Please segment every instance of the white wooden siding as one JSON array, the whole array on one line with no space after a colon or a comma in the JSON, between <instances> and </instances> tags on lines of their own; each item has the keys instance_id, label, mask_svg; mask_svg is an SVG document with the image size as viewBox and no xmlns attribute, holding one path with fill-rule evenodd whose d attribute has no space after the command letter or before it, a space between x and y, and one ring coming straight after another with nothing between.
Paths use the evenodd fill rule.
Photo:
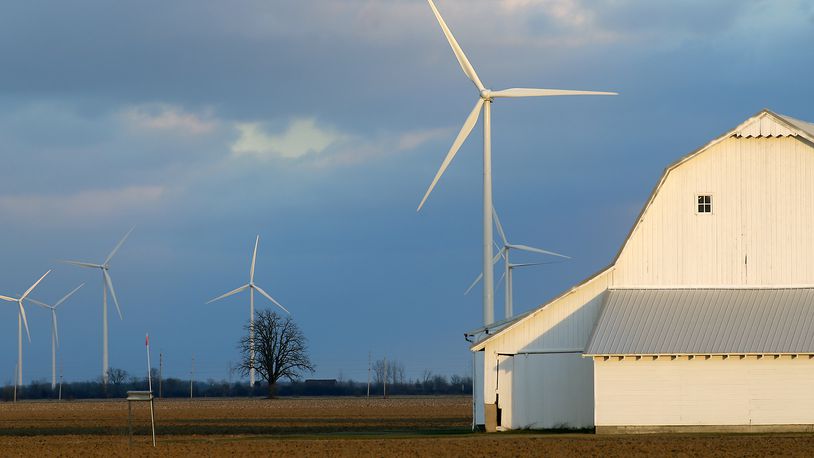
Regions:
<instances>
[{"instance_id":1,"label":"white wooden siding","mask_svg":"<svg viewBox=\"0 0 814 458\"><path fill-rule=\"evenodd\" d=\"M597 426L735 425L814 424L814 359L783 357L777 359L768 356L761 359L754 357L723 359L719 357L689 359L685 357L672 360L668 358L651 359L595 360L595 421Z\"/></svg>"},{"instance_id":2,"label":"white wooden siding","mask_svg":"<svg viewBox=\"0 0 814 458\"><path fill-rule=\"evenodd\" d=\"M751 285L814 285L814 237L810 234L814 223L814 148L804 140L794 137L770 138L744 138L730 137L712 145L708 149L671 170L624 247L615 265L614 286L728 286ZM713 194L713 214L696 214L696 198L698 194Z\"/></svg>"},{"instance_id":3,"label":"white wooden siding","mask_svg":"<svg viewBox=\"0 0 814 458\"><path fill-rule=\"evenodd\" d=\"M483 402L493 404L499 399L499 406L503 411L503 426L511 428L549 428L555 425L570 425L574 427L592 427L593 366L578 353L555 355L525 355L525 353L561 351L582 351L586 346L601 308L604 295L611 280L612 270L608 270L570 292L560 297L488 342L485 348ZM525 405L523 409L512 408L521 404ZM506 362L498 367L498 360ZM517 390L524 394L517 397ZM501 354L518 356L498 356Z\"/></svg>"},{"instance_id":4,"label":"white wooden siding","mask_svg":"<svg viewBox=\"0 0 814 458\"><path fill-rule=\"evenodd\" d=\"M502 427L512 429L588 428L593 426L593 369L591 360L574 353L570 354L520 354L512 356L498 356L499 364L497 374L499 406L502 410Z\"/></svg>"}]
</instances>

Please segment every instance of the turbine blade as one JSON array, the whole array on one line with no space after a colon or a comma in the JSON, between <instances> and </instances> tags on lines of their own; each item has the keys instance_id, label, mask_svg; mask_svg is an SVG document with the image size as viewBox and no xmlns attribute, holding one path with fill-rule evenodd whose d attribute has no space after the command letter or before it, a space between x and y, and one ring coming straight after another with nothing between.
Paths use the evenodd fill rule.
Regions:
<instances>
[{"instance_id":1,"label":"turbine blade","mask_svg":"<svg viewBox=\"0 0 814 458\"><path fill-rule=\"evenodd\" d=\"M447 39L460 66L465 74L473 83L479 91L483 91L485 88L481 82L473 67L467 58L462 49L446 24L440 13L432 0L428 0L429 4L441 27L443 32Z\"/></svg>"},{"instance_id":2,"label":"turbine blade","mask_svg":"<svg viewBox=\"0 0 814 458\"><path fill-rule=\"evenodd\" d=\"M502 240L504 245L508 245L508 241L502 226L499 219L496 211L493 206L492 212L493 212L494 221L499 234Z\"/></svg>"},{"instance_id":3,"label":"turbine blade","mask_svg":"<svg viewBox=\"0 0 814 458\"><path fill-rule=\"evenodd\" d=\"M105 282L110 292L117 310L119 316L121 321L123 318L114 288L113 287L112 280L110 276L106 270L102 270L103 272Z\"/></svg>"},{"instance_id":4,"label":"turbine blade","mask_svg":"<svg viewBox=\"0 0 814 458\"><path fill-rule=\"evenodd\" d=\"M255 267L257 252L259 241L259 235L257 235L256 241L253 253L250 271L250 283L253 283L254 277Z\"/></svg>"},{"instance_id":5,"label":"turbine blade","mask_svg":"<svg viewBox=\"0 0 814 458\"><path fill-rule=\"evenodd\" d=\"M52 309L52 306L49 305L40 301L30 298L28 298L24 299L32 303L41 307Z\"/></svg>"},{"instance_id":6,"label":"turbine blade","mask_svg":"<svg viewBox=\"0 0 814 458\"><path fill-rule=\"evenodd\" d=\"M254 288L264 296L272 302L283 310L290 315L290 312L283 306L277 301L273 298L260 287L254 284Z\"/></svg>"},{"instance_id":7,"label":"turbine blade","mask_svg":"<svg viewBox=\"0 0 814 458\"><path fill-rule=\"evenodd\" d=\"M572 259L568 256L564 255L558 253L545 250L524 245L517 245L511 244L506 246L507 247L524 251L537 253L551 255L567 259Z\"/></svg>"},{"instance_id":8,"label":"turbine blade","mask_svg":"<svg viewBox=\"0 0 814 458\"><path fill-rule=\"evenodd\" d=\"M541 265L558 264L562 262L560 261L554 261L552 262L544 262L528 263L510 264L510 268L522 267L537 266Z\"/></svg>"},{"instance_id":9,"label":"turbine blade","mask_svg":"<svg viewBox=\"0 0 814 458\"><path fill-rule=\"evenodd\" d=\"M30 287L26 291L21 297L21 300L24 300L45 277L52 271L48 270L45 274Z\"/></svg>"},{"instance_id":10,"label":"turbine blade","mask_svg":"<svg viewBox=\"0 0 814 458\"><path fill-rule=\"evenodd\" d=\"M483 275L482 271L467 289L463 295L467 295L482 279ZM494 264L498 262L499 260L503 255L503 250L500 250L493 258L492 263Z\"/></svg>"},{"instance_id":11,"label":"turbine blade","mask_svg":"<svg viewBox=\"0 0 814 458\"><path fill-rule=\"evenodd\" d=\"M208 304L217 301L235 294L243 291L251 286L247 284L233 290L215 298L210 300L205 304Z\"/></svg>"},{"instance_id":12,"label":"turbine blade","mask_svg":"<svg viewBox=\"0 0 814 458\"><path fill-rule=\"evenodd\" d=\"M104 267L102 265L84 262L65 260L61 260L58 262L69 264L90 268L100 268Z\"/></svg>"},{"instance_id":13,"label":"turbine blade","mask_svg":"<svg viewBox=\"0 0 814 458\"><path fill-rule=\"evenodd\" d=\"M55 303L53 307L55 308L57 307L65 301L76 292L85 285L82 283L74 289L67 294L56 303Z\"/></svg>"},{"instance_id":14,"label":"turbine blade","mask_svg":"<svg viewBox=\"0 0 814 458\"><path fill-rule=\"evenodd\" d=\"M492 260L492 264L496 264L499 260L500 258L504 256L504 253L505 249L502 249L495 254Z\"/></svg>"},{"instance_id":15,"label":"turbine blade","mask_svg":"<svg viewBox=\"0 0 814 458\"><path fill-rule=\"evenodd\" d=\"M481 280L483 276L483 273L480 273L472 283L467 289L464 294L464 295L468 295L468 294Z\"/></svg>"},{"instance_id":16,"label":"turbine blade","mask_svg":"<svg viewBox=\"0 0 814 458\"><path fill-rule=\"evenodd\" d=\"M124 236L114 248L107 257L104 262L104 264L108 264L109 262L120 248L128 237L133 231L136 227L132 227Z\"/></svg>"},{"instance_id":17,"label":"turbine blade","mask_svg":"<svg viewBox=\"0 0 814 458\"><path fill-rule=\"evenodd\" d=\"M57 318L56 314L55 309L51 309L52 313L52 329L54 333L55 338L56 346L59 347L59 339L57 322Z\"/></svg>"},{"instance_id":18,"label":"turbine blade","mask_svg":"<svg viewBox=\"0 0 814 458\"><path fill-rule=\"evenodd\" d=\"M0 300L2 300L10 302L17 302L17 299L12 298L7 296L4 296L0 295Z\"/></svg>"},{"instance_id":19,"label":"turbine blade","mask_svg":"<svg viewBox=\"0 0 814 458\"><path fill-rule=\"evenodd\" d=\"M557 96L591 95L619 95L615 92L584 91L576 90L539 89L529 88L512 88L498 91L493 91L489 94L494 98L509 98L532 97Z\"/></svg>"},{"instance_id":20,"label":"turbine blade","mask_svg":"<svg viewBox=\"0 0 814 458\"><path fill-rule=\"evenodd\" d=\"M469 115L454 142L432 182L425 194L417 210L420 211L430 194L445 171L455 156L461 146L471 132L479 117L480 112L484 103L484 99L479 99L475 107Z\"/></svg>"},{"instance_id":21,"label":"turbine blade","mask_svg":"<svg viewBox=\"0 0 814 458\"><path fill-rule=\"evenodd\" d=\"M23 323L24 323L29 342L31 342L30 333L27 321L27 319L22 299L18 301L17 300L19 307L20 313L22 317Z\"/></svg>"},{"instance_id":22,"label":"turbine blade","mask_svg":"<svg viewBox=\"0 0 814 458\"><path fill-rule=\"evenodd\" d=\"M506 271L502 272L498 282L495 283L495 289L496 289L501 285L505 278L505 272Z\"/></svg>"}]
</instances>

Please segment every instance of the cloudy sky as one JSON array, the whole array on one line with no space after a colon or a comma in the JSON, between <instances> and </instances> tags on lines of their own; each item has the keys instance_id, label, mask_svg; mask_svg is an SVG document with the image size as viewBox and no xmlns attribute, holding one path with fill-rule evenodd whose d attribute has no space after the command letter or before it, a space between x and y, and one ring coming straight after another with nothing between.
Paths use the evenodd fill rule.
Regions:
<instances>
[{"instance_id":1,"label":"cloudy sky","mask_svg":"<svg viewBox=\"0 0 814 458\"><path fill-rule=\"evenodd\" d=\"M55 269L33 295L50 302L81 282L88 283L60 312L63 374L70 380L94 378L101 372L101 279L98 273L56 263L59 258L100 262L130 227L137 226L110 269L125 319L111 319L111 366L142 372L144 332L151 332L154 350L165 353L165 374L187 378L193 354L199 378L225 379L248 314L247 295L205 306L207 300L246 282L254 236L261 236L256 282L289 308L308 337L317 377L366 380L368 355L401 360L412 378L426 369L445 374L468 373L471 361L462 333L481 325L480 293L462 294L480 270L481 132L478 126L420 214L414 210L476 98L424 0L285 0L206 2L7 1L0 4L0 153L4 174L0 184L0 294L17 294L49 268ZM516 86L619 91L621 96L497 101L493 107L494 200L510 239L572 255L574 260L516 273L515 311L530 310L609 263L664 167L764 108L813 121L814 6L806 1L440 0L437 5L486 85L496 89ZM45 310L29 308L32 344L25 344L25 380L50 378L49 318ZM0 383L11 381L16 359L16 314L12 303L0 307Z\"/></svg>"}]
</instances>

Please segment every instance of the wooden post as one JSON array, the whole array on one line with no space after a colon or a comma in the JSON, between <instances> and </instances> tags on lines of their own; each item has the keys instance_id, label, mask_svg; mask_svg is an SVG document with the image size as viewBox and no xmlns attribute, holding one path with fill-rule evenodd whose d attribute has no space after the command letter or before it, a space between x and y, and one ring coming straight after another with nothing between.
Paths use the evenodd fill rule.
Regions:
<instances>
[{"instance_id":1,"label":"wooden post","mask_svg":"<svg viewBox=\"0 0 814 458\"><path fill-rule=\"evenodd\" d=\"M127 391L128 413L128 421L129 445L132 445L132 437L133 433L132 422L132 402L150 402L151 425L152 431L152 440L154 448L155 446L155 428L154 405L154 397L151 391Z\"/></svg>"},{"instance_id":2,"label":"wooden post","mask_svg":"<svg viewBox=\"0 0 814 458\"><path fill-rule=\"evenodd\" d=\"M133 433L132 428L132 405L130 400L128 398L128 435L129 439L128 444L129 447L132 446L132 437Z\"/></svg>"}]
</instances>

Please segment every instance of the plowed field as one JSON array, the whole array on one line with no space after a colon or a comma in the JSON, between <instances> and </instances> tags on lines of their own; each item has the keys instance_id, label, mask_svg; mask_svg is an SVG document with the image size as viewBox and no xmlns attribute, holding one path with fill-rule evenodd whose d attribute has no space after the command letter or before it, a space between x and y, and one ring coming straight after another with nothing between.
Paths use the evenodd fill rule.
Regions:
<instances>
[{"instance_id":1,"label":"plowed field","mask_svg":"<svg viewBox=\"0 0 814 458\"><path fill-rule=\"evenodd\" d=\"M798 434L753 435L684 435L596 436L592 434L550 434L528 433L474 434L470 432L470 399L462 397L434 397L430 398L361 399L351 398L313 398L266 400L156 400L158 447L153 450L149 442L149 409L143 404L134 410L135 434L132 445L128 445L127 424L127 405L125 401L45 402L0 403L0 456L244 456L248 455L299 456L682 456L814 456L814 435Z\"/></svg>"}]
</instances>

